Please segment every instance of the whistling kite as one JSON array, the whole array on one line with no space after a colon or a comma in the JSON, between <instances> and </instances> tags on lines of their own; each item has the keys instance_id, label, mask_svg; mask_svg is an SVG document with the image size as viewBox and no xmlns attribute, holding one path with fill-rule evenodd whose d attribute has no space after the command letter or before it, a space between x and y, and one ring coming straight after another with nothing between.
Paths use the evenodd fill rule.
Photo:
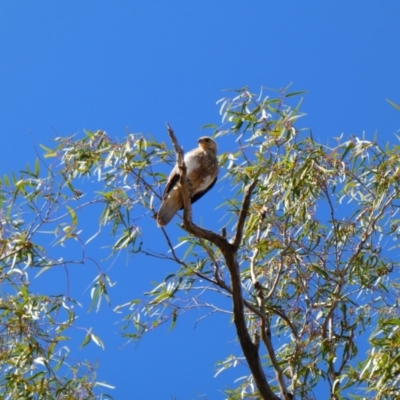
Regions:
<instances>
[{"instance_id":1,"label":"whistling kite","mask_svg":"<svg viewBox=\"0 0 400 400\"><path fill-rule=\"evenodd\" d=\"M218 161L216 156L217 148L216 142L211 138L205 136L198 139L198 147L185 154L184 161L187 168L187 179L191 202L192 204L199 199L214 186L217 179L218 171ZM180 170L178 165L176 164L169 177L166 185L161 206L157 214L157 223L159 227L167 225L177 211L183 209L183 201L180 180Z\"/></svg>"}]
</instances>

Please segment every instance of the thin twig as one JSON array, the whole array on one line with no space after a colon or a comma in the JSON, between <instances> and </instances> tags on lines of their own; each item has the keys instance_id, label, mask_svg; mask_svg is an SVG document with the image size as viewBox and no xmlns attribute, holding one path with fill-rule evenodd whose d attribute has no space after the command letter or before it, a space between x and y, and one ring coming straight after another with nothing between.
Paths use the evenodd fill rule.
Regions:
<instances>
[{"instance_id":1,"label":"thin twig","mask_svg":"<svg viewBox=\"0 0 400 400\"><path fill-rule=\"evenodd\" d=\"M246 189L241 209L239 215L235 237L233 243L233 247L236 252L240 245L242 239L244 226L247 215L249 209L251 197L253 190L257 183L258 179L257 180L257 176L250 185Z\"/></svg>"},{"instance_id":2,"label":"thin twig","mask_svg":"<svg viewBox=\"0 0 400 400\"><path fill-rule=\"evenodd\" d=\"M283 393L286 400L288 393L287 388L285 383L284 378L283 372L276 358L274 349L271 342L269 335L267 333L268 327L266 324L266 319L261 319L261 336L264 343L266 347L272 364L276 372L278 382L282 395Z\"/></svg>"},{"instance_id":3,"label":"thin twig","mask_svg":"<svg viewBox=\"0 0 400 400\"><path fill-rule=\"evenodd\" d=\"M178 166L181 171L180 180L182 194L184 206L184 219L191 221L192 217L191 205L189 189L187 183L187 169L184 160L184 156L183 149L179 145L176 136L167 121L167 130L174 147L177 157L177 162Z\"/></svg>"}]
</instances>

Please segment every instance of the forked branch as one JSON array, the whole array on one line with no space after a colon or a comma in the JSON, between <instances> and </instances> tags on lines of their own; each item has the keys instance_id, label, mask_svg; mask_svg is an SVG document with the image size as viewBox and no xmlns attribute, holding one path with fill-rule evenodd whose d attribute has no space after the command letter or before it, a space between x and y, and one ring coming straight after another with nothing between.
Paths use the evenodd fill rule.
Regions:
<instances>
[{"instance_id":1,"label":"forked branch","mask_svg":"<svg viewBox=\"0 0 400 400\"><path fill-rule=\"evenodd\" d=\"M181 172L180 181L184 205L183 226L189 233L197 237L208 241L216 245L220 250L224 257L228 269L230 273L232 293L234 322L235 324L240 344L258 389L263 399L268 400L280 400L272 391L265 377L258 351L258 346L252 340L247 328L244 310L244 300L242 294L241 279L236 254L242 238L242 234L250 203L251 194L256 184L256 180L253 181L247 189L244 198L238 221L237 230L233 244L227 241L225 237L214 232L200 227L192 222L191 203L187 181L187 170L184 161L184 156L182 148L179 145L175 135L169 124L167 122L167 129L177 155L177 160L178 166ZM287 393L283 393L285 397Z\"/></svg>"}]
</instances>

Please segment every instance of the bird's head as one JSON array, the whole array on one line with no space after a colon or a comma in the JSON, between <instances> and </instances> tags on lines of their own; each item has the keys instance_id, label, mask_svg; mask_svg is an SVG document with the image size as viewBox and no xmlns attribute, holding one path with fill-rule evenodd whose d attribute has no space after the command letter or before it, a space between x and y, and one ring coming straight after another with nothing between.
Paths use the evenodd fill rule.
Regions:
<instances>
[{"instance_id":1,"label":"bird's head","mask_svg":"<svg viewBox=\"0 0 400 400\"><path fill-rule=\"evenodd\" d=\"M206 136L202 136L204 137L200 137L198 140L199 147L203 148L205 150L211 150L215 152L216 154L217 150L217 145L215 141L210 137Z\"/></svg>"}]
</instances>

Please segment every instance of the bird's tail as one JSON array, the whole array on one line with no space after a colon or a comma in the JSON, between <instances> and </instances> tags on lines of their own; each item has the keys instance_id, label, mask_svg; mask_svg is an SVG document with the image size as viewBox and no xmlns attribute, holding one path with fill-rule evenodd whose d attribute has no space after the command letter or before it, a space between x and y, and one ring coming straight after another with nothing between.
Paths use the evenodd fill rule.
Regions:
<instances>
[{"instance_id":1,"label":"bird's tail","mask_svg":"<svg viewBox=\"0 0 400 400\"><path fill-rule=\"evenodd\" d=\"M173 200L175 199L169 198L163 201L161 206L157 214L157 225L160 227L167 225L173 217L181 207L181 203Z\"/></svg>"}]
</instances>

